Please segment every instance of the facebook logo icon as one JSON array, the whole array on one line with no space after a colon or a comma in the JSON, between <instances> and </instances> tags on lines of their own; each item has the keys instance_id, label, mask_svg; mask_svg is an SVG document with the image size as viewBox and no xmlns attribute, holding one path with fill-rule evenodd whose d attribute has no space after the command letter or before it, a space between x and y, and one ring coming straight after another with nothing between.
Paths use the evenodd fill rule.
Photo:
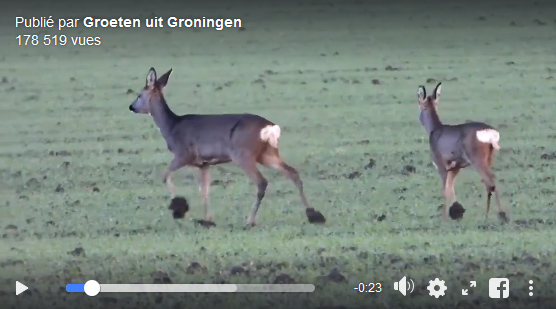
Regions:
<instances>
[{"instance_id":1,"label":"facebook logo icon","mask_svg":"<svg viewBox=\"0 0 556 309\"><path fill-rule=\"evenodd\" d=\"M489 297L492 298L508 298L509 296L509 280L506 278L491 278L489 281Z\"/></svg>"}]
</instances>

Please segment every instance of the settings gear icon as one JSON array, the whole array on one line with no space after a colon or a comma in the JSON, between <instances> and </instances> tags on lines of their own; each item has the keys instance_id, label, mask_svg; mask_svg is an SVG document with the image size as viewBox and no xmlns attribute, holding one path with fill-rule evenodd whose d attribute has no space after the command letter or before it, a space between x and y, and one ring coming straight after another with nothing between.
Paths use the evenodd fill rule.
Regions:
<instances>
[{"instance_id":1,"label":"settings gear icon","mask_svg":"<svg viewBox=\"0 0 556 309\"><path fill-rule=\"evenodd\" d=\"M435 280L430 280L427 288L429 291L429 295L438 298L445 295L445 290L446 292L447 288L445 285L445 281L443 280L439 280L439 278L435 278Z\"/></svg>"}]
</instances>

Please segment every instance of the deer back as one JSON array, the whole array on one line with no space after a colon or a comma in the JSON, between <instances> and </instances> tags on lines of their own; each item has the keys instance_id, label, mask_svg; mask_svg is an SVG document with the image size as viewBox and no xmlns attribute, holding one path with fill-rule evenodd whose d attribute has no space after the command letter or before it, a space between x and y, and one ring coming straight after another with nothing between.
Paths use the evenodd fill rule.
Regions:
<instances>
[{"instance_id":1,"label":"deer back","mask_svg":"<svg viewBox=\"0 0 556 309\"><path fill-rule=\"evenodd\" d=\"M274 124L261 116L250 114L233 114L209 115L189 114L181 116L177 124L172 131L169 143L173 149L172 151L178 155L186 156L195 161L213 163L230 162L234 155L243 154L256 153L261 151L264 145L259 136L261 131L265 126Z\"/></svg>"}]
</instances>

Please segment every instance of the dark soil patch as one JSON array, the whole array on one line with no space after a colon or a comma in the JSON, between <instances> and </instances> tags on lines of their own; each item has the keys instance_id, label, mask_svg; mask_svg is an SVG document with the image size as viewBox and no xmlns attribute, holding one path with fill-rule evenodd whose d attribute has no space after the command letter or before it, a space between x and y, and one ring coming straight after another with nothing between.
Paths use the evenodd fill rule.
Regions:
<instances>
[{"instance_id":1,"label":"dark soil patch","mask_svg":"<svg viewBox=\"0 0 556 309\"><path fill-rule=\"evenodd\" d=\"M355 171L345 175L345 179L346 178L350 180L352 180L358 178L362 176L362 173L358 171Z\"/></svg>"},{"instance_id":2,"label":"dark soil patch","mask_svg":"<svg viewBox=\"0 0 556 309\"><path fill-rule=\"evenodd\" d=\"M556 152L551 152L553 153L545 153L540 156L540 159L545 160L556 160Z\"/></svg>"},{"instance_id":3,"label":"dark soil patch","mask_svg":"<svg viewBox=\"0 0 556 309\"><path fill-rule=\"evenodd\" d=\"M363 167L366 169L371 169L376 165L376 161L375 160L371 158L370 160L369 158L369 162Z\"/></svg>"},{"instance_id":4,"label":"dark soil patch","mask_svg":"<svg viewBox=\"0 0 556 309\"><path fill-rule=\"evenodd\" d=\"M325 217L318 211L313 208L307 208L306 211L306 215L308 219L309 222L315 224L324 224L326 221Z\"/></svg>"},{"instance_id":5,"label":"dark soil patch","mask_svg":"<svg viewBox=\"0 0 556 309\"><path fill-rule=\"evenodd\" d=\"M85 250L81 247L76 247L75 249L68 252L66 252L70 255L76 256L80 256L82 257L86 256L85 254Z\"/></svg>"},{"instance_id":6,"label":"dark soil patch","mask_svg":"<svg viewBox=\"0 0 556 309\"><path fill-rule=\"evenodd\" d=\"M401 173L404 175L408 175L412 174L416 172L416 168L414 166L410 165L406 165L402 168Z\"/></svg>"},{"instance_id":7,"label":"dark soil patch","mask_svg":"<svg viewBox=\"0 0 556 309\"><path fill-rule=\"evenodd\" d=\"M532 218L529 219L519 219L514 221L515 224L521 226L531 226L533 227L539 225L554 225L556 220L552 219Z\"/></svg>"},{"instance_id":8,"label":"dark soil patch","mask_svg":"<svg viewBox=\"0 0 556 309\"><path fill-rule=\"evenodd\" d=\"M274 279L273 283L276 284L295 284L296 282L292 277L286 274L280 274Z\"/></svg>"},{"instance_id":9,"label":"dark soil patch","mask_svg":"<svg viewBox=\"0 0 556 309\"><path fill-rule=\"evenodd\" d=\"M153 283L156 284L172 284L172 281L170 277L167 273L160 271L156 271L151 274L151 278L153 279Z\"/></svg>"},{"instance_id":10,"label":"dark soil patch","mask_svg":"<svg viewBox=\"0 0 556 309\"><path fill-rule=\"evenodd\" d=\"M169 205L169 209L172 210L172 214L174 219L183 219L190 208L187 200L183 197L174 197Z\"/></svg>"},{"instance_id":11,"label":"dark soil patch","mask_svg":"<svg viewBox=\"0 0 556 309\"><path fill-rule=\"evenodd\" d=\"M348 281L346 277L336 268L335 268L331 270L329 274L321 277L322 278L327 280L331 282L340 283L347 283Z\"/></svg>"},{"instance_id":12,"label":"dark soil patch","mask_svg":"<svg viewBox=\"0 0 556 309\"><path fill-rule=\"evenodd\" d=\"M463 206L458 202L456 200L449 209L449 215L452 220L460 220L462 219L465 212L465 210Z\"/></svg>"},{"instance_id":13,"label":"dark soil patch","mask_svg":"<svg viewBox=\"0 0 556 309\"><path fill-rule=\"evenodd\" d=\"M205 271L207 270L199 263L197 262L191 262L186 269L186 273L189 274L193 274Z\"/></svg>"},{"instance_id":14,"label":"dark soil patch","mask_svg":"<svg viewBox=\"0 0 556 309\"><path fill-rule=\"evenodd\" d=\"M199 220L195 220L195 223L203 227L208 228L212 227L216 227L216 226L215 222L207 220L201 219L197 219Z\"/></svg>"},{"instance_id":15,"label":"dark soil patch","mask_svg":"<svg viewBox=\"0 0 556 309\"><path fill-rule=\"evenodd\" d=\"M238 275L245 274L246 272L246 271L243 267L239 266L233 266L230 271L230 275Z\"/></svg>"}]
</instances>

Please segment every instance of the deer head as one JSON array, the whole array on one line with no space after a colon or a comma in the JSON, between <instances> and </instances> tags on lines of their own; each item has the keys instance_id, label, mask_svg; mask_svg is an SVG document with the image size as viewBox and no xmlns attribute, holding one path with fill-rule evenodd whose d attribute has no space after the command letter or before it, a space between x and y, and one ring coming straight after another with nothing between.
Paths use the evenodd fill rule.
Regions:
<instances>
[{"instance_id":1,"label":"deer head","mask_svg":"<svg viewBox=\"0 0 556 309\"><path fill-rule=\"evenodd\" d=\"M441 91L441 83L438 83L432 95L428 96L426 94L426 89L422 85L418 87L417 95L419 107L419 119L422 124L426 129L429 135L437 124L440 124L440 120L437 111L437 107L439 102Z\"/></svg>"},{"instance_id":2,"label":"deer head","mask_svg":"<svg viewBox=\"0 0 556 309\"><path fill-rule=\"evenodd\" d=\"M159 78L157 78L157 74L154 68L150 68L150 69L146 77L146 82L145 86L136 99L129 107L129 110L134 113L146 114L150 114L153 108L152 104L157 104L162 101L164 101L163 95L163 91L167 83L171 73L172 73L172 69L171 69Z\"/></svg>"}]
</instances>

